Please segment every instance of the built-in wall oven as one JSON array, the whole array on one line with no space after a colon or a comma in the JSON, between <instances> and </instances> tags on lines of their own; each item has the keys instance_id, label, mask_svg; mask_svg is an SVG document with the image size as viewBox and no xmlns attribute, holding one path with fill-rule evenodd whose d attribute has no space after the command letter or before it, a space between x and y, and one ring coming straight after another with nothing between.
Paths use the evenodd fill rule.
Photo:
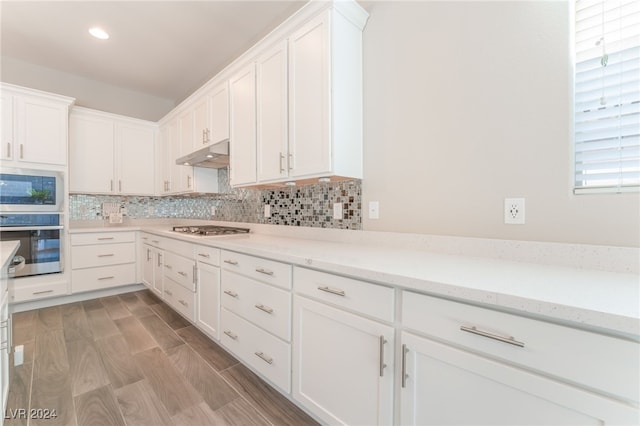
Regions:
<instances>
[{"instance_id":1,"label":"built-in wall oven","mask_svg":"<svg viewBox=\"0 0 640 426\"><path fill-rule=\"evenodd\" d=\"M46 214L14 214L0 213L0 240L5 241L20 241L20 246L14 258L15 278L21 277L63 272L63 234L62 215L58 213Z\"/></svg>"},{"instance_id":2,"label":"built-in wall oven","mask_svg":"<svg viewBox=\"0 0 640 426\"><path fill-rule=\"evenodd\" d=\"M63 271L63 246L64 224L62 214L62 208L64 193L63 176L62 172L3 167L0 176L0 239L4 241L15 240L20 242L20 247L14 259L15 278L36 275L58 273Z\"/></svg>"}]
</instances>

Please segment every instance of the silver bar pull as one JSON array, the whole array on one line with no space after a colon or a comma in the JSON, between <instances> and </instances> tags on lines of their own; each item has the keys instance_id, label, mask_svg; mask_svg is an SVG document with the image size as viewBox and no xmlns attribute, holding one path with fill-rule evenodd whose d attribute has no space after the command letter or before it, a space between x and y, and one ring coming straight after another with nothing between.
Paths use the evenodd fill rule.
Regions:
<instances>
[{"instance_id":1,"label":"silver bar pull","mask_svg":"<svg viewBox=\"0 0 640 426\"><path fill-rule=\"evenodd\" d=\"M280 173L284 173L285 171L283 164L285 157L281 151L279 154L279 165Z\"/></svg>"},{"instance_id":2,"label":"silver bar pull","mask_svg":"<svg viewBox=\"0 0 640 426\"><path fill-rule=\"evenodd\" d=\"M192 178L189 174L187 177L187 188L191 189L191 182Z\"/></svg>"},{"instance_id":3,"label":"silver bar pull","mask_svg":"<svg viewBox=\"0 0 640 426\"><path fill-rule=\"evenodd\" d=\"M7 144L7 158L11 158L11 144L9 141Z\"/></svg>"},{"instance_id":4,"label":"silver bar pull","mask_svg":"<svg viewBox=\"0 0 640 426\"><path fill-rule=\"evenodd\" d=\"M147 249L147 259L145 260L150 261L152 259L150 249Z\"/></svg>"},{"instance_id":5,"label":"silver bar pull","mask_svg":"<svg viewBox=\"0 0 640 426\"><path fill-rule=\"evenodd\" d=\"M112 253L109 254L102 254L96 256L101 258L104 257L112 257L116 255Z\"/></svg>"},{"instance_id":6,"label":"silver bar pull","mask_svg":"<svg viewBox=\"0 0 640 426\"><path fill-rule=\"evenodd\" d=\"M402 355L401 376L401 386L402 388L406 388L406 380L408 376L406 372L406 356L409 350L408 349L405 343L402 346Z\"/></svg>"},{"instance_id":7,"label":"silver bar pull","mask_svg":"<svg viewBox=\"0 0 640 426\"><path fill-rule=\"evenodd\" d=\"M470 327L464 326L460 326L460 330L481 336L500 341L509 344L520 347L524 347L526 345L522 342L518 341L513 337L505 337L487 332L478 329L474 326Z\"/></svg>"},{"instance_id":8,"label":"silver bar pull","mask_svg":"<svg viewBox=\"0 0 640 426\"><path fill-rule=\"evenodd\" d=\"M238 265L238 262L233 260L225 260L222 262L232 265Z\"/></svg>"},{"instance_id":9,"label":"silver bar pull","mask_svg":"<svg viewBox=\"0 0 640 426\"><path fill-rule=\"evenodd\" d=\"M345 292L342 290L338 289L334 289L327 286L318 286L317 289L325 292L341 296L346 296Z\"/></svg>"},{"instance_id":10,"label":"silver bar pull","mask_svg":"<svg viewBox=\"0 0 640 426\"><path fill-rule=\"evenodd\" d=\"M182 271L178 271L177 273L182 276L185 277L187 277L188 274Z\"/></svg>"},{"instance_id":11,"label":"silver bar pull","mask_svg":"<svg viewBox=\"0 0 640 426\"><path fill-rule=\"evenodd\" d=\"M120 179L119 182L119 192L122 192L122 183Z\"/></svg>"},{"instance_id":12,"label":"silver bar pull","mask_svg":"<svg viewBox=\"0 0 640 426\"><path fill-rule=\"evenodd\" d=\"M287 167L289 171L293 170L293 165L292 167L293 159L293 154L289 152L288 157Z\"/></svg>"},{"instance_id":13,"label":"silver bar pull","mask_svg":"<svg viewBox=\"0 0 640 426\"><path fill-rule=\"evenodd\" d=\"M203 257L208 259L209 257L210 259L210 255L205 253L198 253L198 256Z\"/></svg>"},{"instance_id":14,"label":"silver bar pull","mask_svg":"<svg viewBox=\"0 0 640 426\"><path fill-rule=\"evenodd\" d=\"M99 238L96 239L100 241L108 240L112 240L115 238L113 237L101 237Z\"/></svg>"},{"instance_id":15,"label":"silver bar pull","mask_svg":"<svg viewBox=\"0 0 640 426\"><path fill-rule=\"evenodd\" d=\"M225 290L224 293L234 298L237 298L238 296L238 294L229 290Z\"/></svg>"},{"instance_id":16,"label":"silver bar pull","mask_svg":"<svg viewBox=\"0 0 640 426\"><path fill-rule=\"evenodd\" d=\"M45 294L49 293L53 293L53 290L46 290L42 291L34 292L31 294L36 295Z\"/></svg>"},{"instance_id":17,"label":"silver bar pull","mask_svg":"<svg viewBox=\"0 0 640 426\"><path fill-rule=\"evenodd\" d=\"M172 269L172 266L167 264L165 264L164 267L168 269Z\"/></svg>"},{"instance_id":18,"label":"silver bar pull","mask_svg":"<svg viewBox=\"0 0 640 426\"><path fill-rule=\"evenodd\" d=\"M158 267L162 266L162 254L158 253L157 261L157 265Z\"/></svg>"},{"instance_id":19,"label":"silver bar pull","mask_svg":"<svg viewBox=\"0 0 640 426\"><path fill-rule=\"evenodd\" d=\"M269 357L262 352L255 352L256 357L257 356L264 361L269 364L271 364L273 363L273 359L270 357Z\"/></svg>"},{"instance_id":20,"label":"silver bar pull","mask_svg":"<svg viewBox=\"0 0 640 426\"><path fill-rule=\"evenodd\" d=\"M197 284L197 268L195 264L192 267L192 272L193 284Z\"/></svg>"},{"instance_id":21,"label":"silver bar pull","mask_svg":"<svg viewBox=\"0 0 640 426\"><path fill-rule=\"evenodd\" d=\"M114 187L113 189L113 180L110 180L110 191L113 191Z\"/></svg>"},{"instance_id":22,"label":"silver bar pull","mask_svg":"<svg viewBox=\"0 0 640 426\"><path fill-rule=\"evenodd\" d=\"M188 307L188 303L183 300L178 300L178 302L182 305L186 307Z\"/></svg>"},{"instance_id":23,"label":"silver bar pull","mask_svg":"<svg viewBox=\"0 0 640 426\"><path fill-rule=\"evenodd\" d=\"M106 280L113 279L116 277L112 276L106 276L108 277L103 277L97 279L99 280Z\"/></svg>"},{"instance_id":24,"label":"silver bar pull","mask_svg":"<svg viewBox=\"0 0 640 426\"><path fill-rule=\"evenodd\" d=\"M379 336L379 363L380 361L379 368L379 376L383 378L384 372L384 368L388 367L387 366L385 362L384 364L384 346L387 342L387 341L383 335Z\"/></svg>"},{"instance_id":25,"label":"silver bar pull","mask_svg":"<svg viewBox=\"0 0 640 426\"><path fill-rule=\"evenodd\" d=\"M255 307L260 310L269 314L273 314L273 309L261 304L256 304Z\"/></svg>"},{"instance_id":26,"label":"silver bar pull","mask_svg":"<svg viewBox=\"0 0 640 426\"><path fill-rule=\"evenodd\" d=\"M23 159L24 157L24 148L23 144L20 144L20 159Z\"/></svg>"},{"instance_id":27,"label":"silver bar pull","mask_svg":"<svg viewBox=\"0 0 640 426\"><path fill-rule=\"evenodd\" d=\"M256 268L255 271L259 273L271 276L275 275L273 271L266 270L262 268Z\"/></svg>"},{"instance_id":28,"label":"silver bar pull","mask_svg":"<svg viewBox=\"0 0 640 426\"><path fill-rule=\"evenodd\" d=\"M230 331L224 331L224 334L231 338L231 339L236 340L238 339L238 336Z\"/></svg>"},{"instance_id":29,"label":"silver bar pull","mask_svg":"<svg viewBox=\"0 0 640 426\"><path fill-rule=\"evenodd\" d=\"M173 296L172 292L168 290L164 290L166 291L164 292L170 296Z\"/></svg>"},{"instance_id":30,"label":"silver bar pull","mask_svg":"<svg viewBox=\"0 0 640 426\"><path fill-rule=\"evenodd\" d=\"M153 243L159 244L159 240L152 240Z\"/></svg>"}]
</instances>

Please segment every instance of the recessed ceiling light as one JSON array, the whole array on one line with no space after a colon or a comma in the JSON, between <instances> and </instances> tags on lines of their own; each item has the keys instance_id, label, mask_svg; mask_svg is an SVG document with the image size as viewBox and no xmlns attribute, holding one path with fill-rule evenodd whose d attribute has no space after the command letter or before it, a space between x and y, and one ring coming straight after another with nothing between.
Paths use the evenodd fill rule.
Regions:
<instances>
[{"instance_id":1,"label":"recessed ceiling light","mask_svg":"<svg viewBox=\"0 0 640 426\"><path fill-rule=\"evenodd\" d=\"M102 29L98 27L94 27L89 29L89 33L93 36L99 39L104 40L109 39L109 34L105 31Z\"/></svg>"}]
</instances>

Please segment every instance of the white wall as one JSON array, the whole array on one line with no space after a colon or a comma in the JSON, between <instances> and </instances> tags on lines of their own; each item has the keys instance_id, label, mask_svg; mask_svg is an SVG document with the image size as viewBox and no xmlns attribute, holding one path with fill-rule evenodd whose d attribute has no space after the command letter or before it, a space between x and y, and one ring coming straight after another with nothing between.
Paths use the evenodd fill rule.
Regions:
<instances>
[{"instance_id":1,"label":"white wall","mask_svg":"<svg viewBox=\"0 0 640 426\"><path fill-rule=\"evenodd\" d=\"M99 110L157 122L161 118L175 106L174 101L118 87L75 75L28 63L14 58L3 56L1 64L1 81L22 86L60 94L76 98L76 105ZM42 82L42 87L38 87L38 81Z\"/></svg>"},{"instance_id":2,"label":"white wall","mask_svg":"<svg viewBox=\"0 0 640 426\"><path fill-rule=\"evenodd\" d=\"M364 4L371 15L364 33L364 124L365 146L363 191L363 229L493 238L629 246L640 246L640 205L638 195L572 195L570 18L568 3L556 1L466 2L396 2L382 1ZM526 197L526 225L503 225L503 202L505 197ZM372 200L380 201L380 220L367 220L367 203Z\"/></svg>"}]
</instances>

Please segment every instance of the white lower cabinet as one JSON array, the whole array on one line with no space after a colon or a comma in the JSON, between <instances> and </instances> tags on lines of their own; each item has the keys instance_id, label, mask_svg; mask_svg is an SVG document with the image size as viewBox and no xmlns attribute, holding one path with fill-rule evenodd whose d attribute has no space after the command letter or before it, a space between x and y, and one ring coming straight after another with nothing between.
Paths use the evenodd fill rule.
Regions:
<instances>
[{"instance_id":1,"label":"white lower cabinet","mask_svg":"<svg viewBox=\"0 0 640 426\"><path fill-rule=\"evenodd\" d=\"M161 296L163 293L163 251L160 249L147 244L143 244L142 253L142 282L152 291Z\"/></svg>"},{"instance_id":2,"label":"white lower cabinet","mask_svg":"<svg viewBox=\"0 0 640 426\"><path fill-rule=\"evenodd\" d=\"M214 339L219 340L220 336L219 326L220 322L220 269L219 264L220 250L208 247L196 246L195 254L197 262L197 291L196 324L201 330Z\"/></svg>"},{"instance_id":3,"label":"white lower cabinet","mask_svg":"<svg viewBox=\"0 0 640 426\"><path fill-rule=\"evenodd\" d=\"M393 424L394 349L394 331L393 327L299 296L294 296L293 353L293 397L323 421L329 424L374 425Z\"/></svg>"},{"instance_id":4,"label":"white lower cabinet","mask_svg":"<svg viewBox=\"0 0 640 426\"><path fill-rule=\"evenodd\" d=\"M163 296L163 300L191 322L195 322L196 314L196 264L193 255L193 245L185 242L173 240L163 240L164 246L162 266L163 274L162 278Z\"/></svg>"}]
</instances>

